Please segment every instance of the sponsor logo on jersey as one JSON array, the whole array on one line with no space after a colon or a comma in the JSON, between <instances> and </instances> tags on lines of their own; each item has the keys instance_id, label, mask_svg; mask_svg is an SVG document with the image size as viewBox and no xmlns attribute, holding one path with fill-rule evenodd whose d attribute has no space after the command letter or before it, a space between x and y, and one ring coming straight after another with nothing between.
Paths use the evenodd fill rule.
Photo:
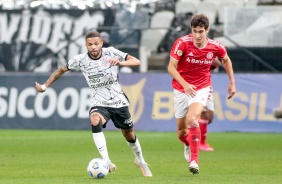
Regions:
<instances>
[{"instance_id":1,"label":"sponsor logo on jersey","mask_svg":"<svg viewBox=\"0 0 282 184\"><path fill-rule=\"evenodd\" d=\"M89 79L93 79L97 78L102 77L105 75L103 74L96 74L98 75L94 75L88 76Z\"/></svg>"},{"instance_id":2,"label":"sponsor logo on jersey","mask_svg":"<svg viewBox=\"0 0 282 184\"><path fill-rule=\"evenodd\" d=\"M105 81L101 83L93 84L91 84L91 88L96 89L104 87L106 87L110 86L116 82L118 81L116 80L108 80L110 81Z\"/></svg>"},{"instance_id":3,"label":"sponsor logo on jersey","mask_svg":"<svg viewBox=\"0 0 282 184\"><path fill-rule=\"evenodd\" d=\"M129 125L130 126L134 125L133 124L132 118L128 118L130 119L126 119L124 122L124 123Z\"/></svg>"},{"instance_id":4,"label":"sponsor logo on jersey","mask_svg":"<svg viewBox=\"0 0 282 184\"><path fill-rule=\"evenodd\" d=\"M191 52L187 55L191 56L194 56L192 52Z\"/></svg>"},{"instance_id":5,"label":"sponsor logo on jersey","mask_svg":"<svg viewBox=\"0 0 282 184\"><path fill-rule=\"evenodd\" d=\"M188 56L186 60L186 61L190 63L201 64L211 64L212 62L212 60L206 60L208 59L203 60L199 60L192 58L191 60Z\"/></svg>"},{"instance_id":6,"label":"sponsor logo on jersey","mask_svg":"<svg viewBox=\"0 0 282 184\"><path fill-rule=\"evenodd\" d=\"M121 100L118 101L110 103L107 101L103 101L102 104L107 105L116 105L121 104Z\"/></svg>"}]
</instances>

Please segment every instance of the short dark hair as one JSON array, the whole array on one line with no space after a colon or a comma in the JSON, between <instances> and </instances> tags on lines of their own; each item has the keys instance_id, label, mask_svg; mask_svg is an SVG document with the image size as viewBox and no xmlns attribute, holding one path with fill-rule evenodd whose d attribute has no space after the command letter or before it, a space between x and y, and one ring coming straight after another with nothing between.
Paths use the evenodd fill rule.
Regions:
<instances>
[{"instance_id":1,"label":"short dark hair","mask_svg":"<svg viewBox=\"0 0 282 184\"><path fill-rule=\"evenodd\" d=\"M91 31L87 33L85 37L85 39L94 37L98 37L101 38L100 33L96 31Z\"/></svg>"},{"instance_id":2,"label":"short dark hair","mask_svg":"<svg viewBox=\"0 0 282 184\"><path fill-rule=\"evenodd\" d=\"M191 23L191 28L199 26L200 27L204 27L206 30L209 26L209 21L208 17L204 14L202 13L198 13L200 14L196 14L192 16Z\"/></svg>"}]
</instances>

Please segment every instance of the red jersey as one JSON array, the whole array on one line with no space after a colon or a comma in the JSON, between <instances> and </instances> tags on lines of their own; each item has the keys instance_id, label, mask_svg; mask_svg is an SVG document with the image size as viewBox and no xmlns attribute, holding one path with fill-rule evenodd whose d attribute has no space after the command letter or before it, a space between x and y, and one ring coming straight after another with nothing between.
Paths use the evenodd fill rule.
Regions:
<instances>
[{"instance_id":1,"label":"red jersey","mask_svg":"<svg viewBox=\"0 0 282 184\"><path fill-rule=\"evenodd\" d=\"M192 34L190 34L185 36L178 38L175 42L170 52L170 57L171 57L178 61L177 70L184 80L193 85L197 87L195 90L199 90L206 87L211 86L211 76L210 69L213 59L217 57L220 58L224 58L226 54L226 48L218 42L207 38L207 44L203 48L199 48L195 46L193 42L193 38ZM180 83L173 78L172 83L173 88L179 91L184 92L183 87L179 84Z\"/></svg>"}]
</instances>

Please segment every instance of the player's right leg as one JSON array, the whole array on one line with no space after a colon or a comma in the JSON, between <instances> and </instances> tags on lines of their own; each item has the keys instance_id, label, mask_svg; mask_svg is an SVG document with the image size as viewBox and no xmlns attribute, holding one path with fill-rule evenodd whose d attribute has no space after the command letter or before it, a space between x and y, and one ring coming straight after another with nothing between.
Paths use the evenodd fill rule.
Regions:
<instances>
[{"instance_id":1,"label":"player's right leg","mask_svg":"<svg viewBox=\"0 0 282 184\"><path fill-rule=\"evenodd\" d=\"M200 130L198 122L201 114L204 110L204 108L207 104L207 101L211 93L211 87L207 87L202 89L201 89L196 92L196 96L190 99L189 100L189 108L188 112L186 116L187 117L188 131L189 129L188 139L190 147L191 156L189 170L194 174L198 174L199 172L198 160L199 156L199 150L201 135L201 130Z\"/></svg>"},{"instance_id":2,"label":"player's right leg","mask_svg":"<svg viewBox=\"0 0 282 184\"><path fill-rule=\"evenodd\" d=\"M149 164L146 163L144 158L143 155L141 146L138 139L135 134L133 128L129 128L131 129L121 129L122 133L127 141L128 146L130 147L133 152L135 156L135 160L134 161L135 165L136 165L141 169L143 176L147 177L151 177L153 176L151 171L150 170L148 166Z\"/></svg>"},{"instance_id":3,"label":"player's right leg","mask_svg":"<svg viewBox=\"0 0 282 184\"><path fill-rule=\"evenodd\" d=\"M190 151L190 147L188 139L188 129L186 121L186 117L182 117L184 118L177 118L176 120L177 128L177 132L179 140L184 144L184 157L187 162L190 162L191 156Z\"/></svg>"},{"instance_id":4,"label":"player's right leg","mask_svg":"<svg viewBox=\"0 0 282 184\"><path fill-rule=\"evenodd\" d=\"M132 119L129 110L127 106L119 108L112 108L110 112L111 112L112 118L111 118L114 124L117 128L120 128L123 135L126 140L128 145L133 152L135 156L135 158L134 163L141 169L143 176L148 177L152 177L153 175L144 159L142 151L141 146L137 137L134 132Z\"/></svg>"},{"instance_id":5,"label":"player's right leg","mask_svg":"<svg viewBox=\"0 0 282 184\"><path fill-rule=\"evenodd\" d=\"M177 134L179 139L184 145L184 157L187 162L190 162L190 148L188 138L188 129L186 115L188 111L188 104L189 98L187 95L176 90L174 90L174 109L176 120L177 130Z\"/></svg>"},{"instance_id":6,"label":"player's right leg","mask_svg":"<svg viewBox=\"0 0 282 184\"><path fill-rule=\"evenodd\" d=\"M90 111L90 120L92 128L92 134L94 142L102 158L107 161L107 162L109 166L109 172L112 172L116 170L116 165L112 163L109 157L107 148L106 141L103 131L102 132L103 126L108 120L100 113L99 112L99 108L92 108Z\"/></svg>"}]
</instances>

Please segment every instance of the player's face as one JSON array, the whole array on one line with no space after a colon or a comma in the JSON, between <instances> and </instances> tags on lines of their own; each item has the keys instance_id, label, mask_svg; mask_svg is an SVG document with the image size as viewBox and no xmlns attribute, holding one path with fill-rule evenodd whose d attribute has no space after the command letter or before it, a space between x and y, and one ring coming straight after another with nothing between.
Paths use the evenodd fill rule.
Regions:
<instances>
[{"instance_id":1,"label":"player's face","mask_svg":"<svg viewBox=\"0 0 282 184\"><path fill-rule=\"evenodd\" d=\"M198 27L193 27L192 30L193 40L195 41L193 41L195 45L199 47L203 47L206 43L207 42L206 37L209 29L210 28L206 29L204 27L196 26Z\"/></svg>"},{"instance_id":2,"label":"player's face","mask_svg":"<svg viewBox=\"0 0 282 184\"><path fill-rule=\"evenodd\" d=\"M87 38L86 41L86 46L88 51L91 56L91 57L95 58L99 58L101 55L101 49L103 45L103 40L102 42L101 38L97 37L90 37L92 38Z\"/></svg>"}]
</instances>

